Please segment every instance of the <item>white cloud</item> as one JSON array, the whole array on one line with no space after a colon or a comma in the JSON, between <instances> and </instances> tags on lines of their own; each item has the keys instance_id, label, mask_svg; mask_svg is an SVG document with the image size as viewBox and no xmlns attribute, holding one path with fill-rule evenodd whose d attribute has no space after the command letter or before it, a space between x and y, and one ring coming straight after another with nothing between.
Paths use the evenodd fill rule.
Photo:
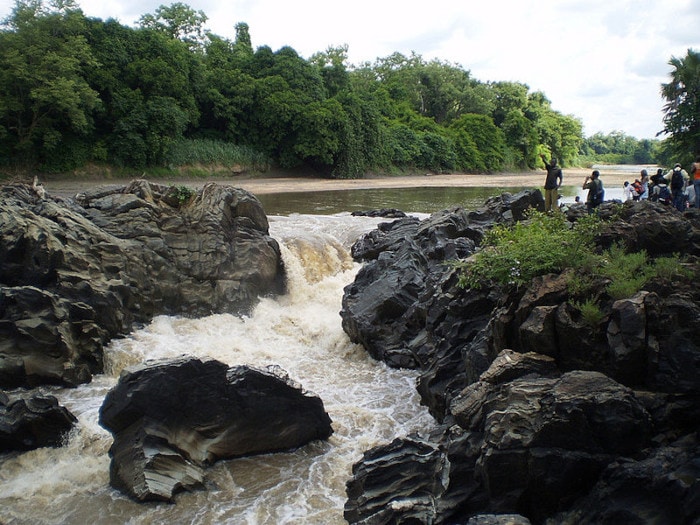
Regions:
<instances>
[{"instance_id":1,"label":"white cloud","mask_svg":"<svg viewBox=\"0 0 700 525\"><path fill-rule=\"evenodd\" d=\"M266 45L275 50L287 44L306 57L332 46L348 44L350 61L357 64L386 56L396 51L407 55L414 51L427 59L436 58L461 65L481 81L522 81L533 90L544 91L555 110L581 118L587 135L599 132L621 131L638 138L653 138L662 127L660 84L666 81L671 68L667 63L672 56L684 56L688 48L700 50L700 4L699 0L554 0L491 0L487 2L455 2L451 0L434 0L419 4L395 0L356 0L352 2L332 0L227 0L192 0L183 2L195 9L204 11L209 18L207 27L220 36L233 38L235 23L247 22L254 47ZM131 26L141 15L154 12L159 5L173 3L168 0L78 0L85 14L104 19L113 18ZM0 17L9 14L13 0L0 0Z\"/></svg>"}]
</instances>

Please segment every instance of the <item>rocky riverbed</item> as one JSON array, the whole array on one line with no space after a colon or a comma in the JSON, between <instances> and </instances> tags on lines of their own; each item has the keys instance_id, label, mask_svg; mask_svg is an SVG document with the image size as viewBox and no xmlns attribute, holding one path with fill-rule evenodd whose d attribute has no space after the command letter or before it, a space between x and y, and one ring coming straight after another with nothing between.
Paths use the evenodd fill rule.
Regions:
<instances>
[{"instance_id":1,"label":"rocky riverbed","mask_svg":"<svg viewBox=\"0 0 700 525\"><path fill-rule=\"evenodd\" d=\"M525 208L542 208L541 193L534 191L491 199L483 209L473 212L453 208L422 221L406 218L381 225L354 244L353 255L366 263L353 284L346 288L341 315L346 332L376 358L396 367L414 367L422 372L417 386L423 402L443 426L431 435L399 439L365 452L348 483L345 516L350 523L697 523L700 518L700 292L696 284L700 271L700 213L695 209L683 213L652 202L606 203L599 209L606 225L596 239L599 249L621 241L628 251L645 250L651 257L681 253L694 278L653 280L631 297L615 300L600 291L602 318L591 327L571 303L564 274L544 275L517 290L492 284L478 289L461 288L449 260L469 257L476 250L485 228L522 219ZM586 213L581 205L569 208L569 222Z\"/></svg>"}]
</instances>

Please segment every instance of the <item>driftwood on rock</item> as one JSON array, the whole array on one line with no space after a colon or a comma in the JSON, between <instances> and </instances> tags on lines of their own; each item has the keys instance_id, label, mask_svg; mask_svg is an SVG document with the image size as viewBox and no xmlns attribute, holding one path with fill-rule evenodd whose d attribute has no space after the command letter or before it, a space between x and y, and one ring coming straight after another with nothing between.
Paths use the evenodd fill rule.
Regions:
<instances>
[{"instance_id":1,"label":"driftwood on rock","mask_svg":"<svg viewBox=\"0 0 700 525\"><path fill-rule=\"evenodd\" d=\"M277 242L269 236L267 219L257 198L243 190L211 183L192 193L138 179L128 185L99 187L67 200L37 195L30 185L10 184L0 188L0 388L46 384L76 385L90 381L92 374L102 372L102 346L112 338L129 332L134 324L147 322L158 314L207 315L216 312L244 313L254 306L260 296L283 293L285 288L284 270Z\"/></svg>"},{"instance_id":2,"label":"driftwood on rock","mask_svg":"<svg viewBox=\"0 0 700 525\"><path fill-rule=\"evenodd\" d=\"M262 370L244 366L229 368L222 362L183 357L177 360L149 363L124 371L115 387L108 393L100 410L100 424L113 433L114 441L111 448L110 481L113 486L137 500L170 500L177 491L201 486L204 476L204 467L220 459L295 449L311 441L327 439L332 433L331 421L323 406L321 399L304 391L277 368Z\"/></svg>"},{"instance_id":3,"label":"driftwood on rock","mask_svg":"<svg viewBox=\"0 0 700 525\"><path fill-rule=\"evenodd\" d=\"M418 392L440 425L430 436L413 436L371 449L353 468L353 477L348 482L345 515L350 523L500 523L498 516L515 516L524 523L696 523L700 521L700 293L700 210L680 212L650 202L604 203L598 212L609 221L595 240L600 250L620 241L631 251L645 250L652 256L684 254L692 279L657 279L629 298L614 300L606 295L603 283L596 283L603 318L593 327L570 302L566 274L540 276L519 290L494 285L478 290L460 288L449 259L468 258L476 249L486 228L521 217L526 206L541 208L536 191L489 201L482 210L468 214L462 209L446 210L426 220L404 219L381 225L354 244L353 255L366 263L352 284L346 287L341 314L345 331L374 357L393 365L419 369ZM519 203L512 211L503 211L508 203ZM572 207L568 219L577 220Z\"/></svg>"}]
</instances>

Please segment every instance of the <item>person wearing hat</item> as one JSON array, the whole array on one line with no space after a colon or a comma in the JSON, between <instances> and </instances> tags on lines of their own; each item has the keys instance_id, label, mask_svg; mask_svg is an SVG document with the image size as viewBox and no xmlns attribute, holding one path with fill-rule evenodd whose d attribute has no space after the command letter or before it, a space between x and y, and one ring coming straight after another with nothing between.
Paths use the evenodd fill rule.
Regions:
<instances>
[{"instance_id":1,"label":"person wearing hat","mask_svg":"<svg viewBox=\"0 0 700 525\"><path fill-rule=\"evenodd\" d=\"M543 154L539 154L544 163L547 173L544 186L545 192L545 213L549 212L553 209L558 209L557 200L558 202L558 190L563 181L563 174L561 169L557 164L557 158L552 157L549 163L547 162L546 158Z\"/></svg>"},{"instance_id":2,"label":"person wearing hat","mask_svg":"<svg viewBox=\"0 0 700 525\"><path fill-rule=\"evenodd\" d=\"M669 185L672 196L672 200L674 207L680 211L684 211L686 207L686 201L685 188L689 181L689 175L682 167L680 163L676 163L673 169L663 176Z\"/></svg>"},{"instance_id":3,"label":"person wearing hat","mask_svg":"<svg viewBox=\"0 0 700 525\"><path fill-rule=\"evenodd\" d=\"M603 184L599 177L600 175L599 170L594 170L591 175L586 177L583 184L582 189L589 189L586 202L586 206L589 214L592 214L597 207L603 202L604 192Z\"/></svg>"}]
</instances>

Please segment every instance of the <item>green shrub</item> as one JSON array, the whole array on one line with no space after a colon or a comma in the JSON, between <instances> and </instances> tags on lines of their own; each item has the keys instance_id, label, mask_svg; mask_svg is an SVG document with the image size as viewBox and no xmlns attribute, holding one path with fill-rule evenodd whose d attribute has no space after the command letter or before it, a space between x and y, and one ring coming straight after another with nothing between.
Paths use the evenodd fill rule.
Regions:
<instances>
[{"instance_id":1,"label":"green shrub","mask_svg":"<svg viewBox=\"0 0 700 525\"><path fill-rule=\"evenodd\" d=\"M179 206L183 206L195 193L195 191L187 186L182 185L175 187L175 198L177 199Z\"/></svg>"},{"instance_id":2,"label":"green shrub","mask_svg":"<svg viewBox=\"0 0 700 525\"><path fill-rule=\"evenodd\" d=\"M679 254L674 254L673 256L665 257L661 257L654 260L655 277L680 278L690 279L694 278L693 271L682 264L682 260Z\"/></svg>"},{"instance_id":3,"label":"green shrub","mask_svg":"<svg viewBox=\"0 0 700 525\"><path fill-rule=\"evenodd\" d=\"M598 327L605 316L605 315L596 301L590 298L580 302L575 301L571 303L581 314L581 318L585 324L592 328Z\"/></svg>"},{"instance_id":4,"label":"green shrub","mask_svg":"<svg viewBox=\"0 0 700 525\"><path fill-rule=\"evenodd\" d=\"M533 277L553 272L558 273L569 267L575 267L588 259L592 248L594 236L598 230L600 219L593 216L580 220L572 228L561 214L549 215L534 211L529 214L527 221L518 223L512 226L498 225L487 232L482 243L482 250L467 262L465 261L455 264L463 270L460 276L460 286L478 288L491 281L506 285L513 285L517 287L530 282Z\"/></svg>"},{"instance_id":5,"label":"green shrub","mask_svg":"<svg viewBox=\"0 0 700 525\"><path fill-rule=\"evenodd\" d=\"M531 212L527 220L511 226L497 225L485 234L481 250L467 260L455 262L454 266L460 270L459 286L478 289L491 283L518 287L527 284L536 276L573 269L568 275L567 288L571 297L586 297L604 291L614 300L633 296L652 280L664 277L669 278L692 277L692 272L684 267L678 255L651 259L645 251L627 253L622 245L616 245L600 254L593 251L595 235L601 230L602 222L596 215L586 216L571 226L561 214L546 215L538 212ZM608 282L602 290L602 282Z\"/></svg>"}]
</instances>

